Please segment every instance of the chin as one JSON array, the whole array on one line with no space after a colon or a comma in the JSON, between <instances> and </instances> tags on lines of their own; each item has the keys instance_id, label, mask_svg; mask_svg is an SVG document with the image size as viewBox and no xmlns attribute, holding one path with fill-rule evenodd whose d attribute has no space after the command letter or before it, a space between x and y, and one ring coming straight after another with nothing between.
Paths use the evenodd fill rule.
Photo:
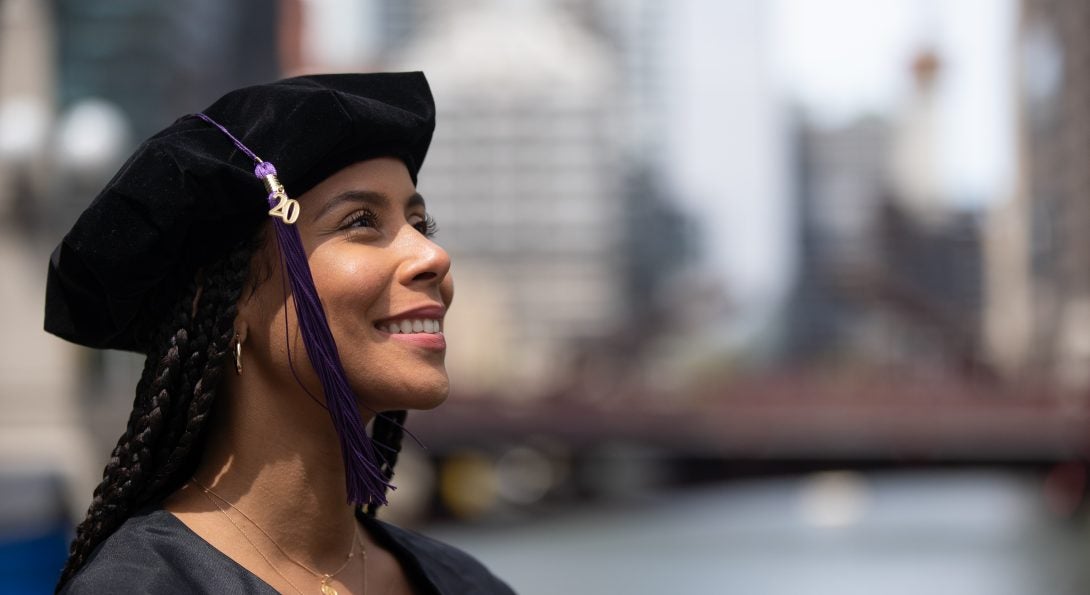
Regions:
<instances>
[{"instance_id":1,"label":"chin","mask_svg":"<svg viewBox=\"0 0 1090 595\"><path fill-rule=\"evenodd\" d=\"M385 389L377 389L373 386L368 390L356 393L362 395L371 395L375 398L364 398L363 407L378 411L405 410L428 410L436 408L446 400L449 394L449 383L445 375L441 378L430 379L426 382L419 379L415 382Z\"/></svg>"},{"instance_id":2,"label":"chin","mask_svg":"<svg viewBox=\"0 0 1090 595\"><path fill-rule=\"evenodd\" d=\"M441 381L427 386L421 386L404 397L403 402L404 404L398 407L400 409L427 410L433 409L445 402L449 394L449 384L445 378Z\"/></svg>"},{"instance_id":3,"label":"chin","mask_svg":"<svg viewBox=\"0 0 1090 595\"><path fill-rule=\"evenodd\" d=\"M416 410L429 410L437 407L446 401L449 392L443 392L442 395L434 396L431 398L414 404L406 408Z\"/></svg>"}]
</instances>

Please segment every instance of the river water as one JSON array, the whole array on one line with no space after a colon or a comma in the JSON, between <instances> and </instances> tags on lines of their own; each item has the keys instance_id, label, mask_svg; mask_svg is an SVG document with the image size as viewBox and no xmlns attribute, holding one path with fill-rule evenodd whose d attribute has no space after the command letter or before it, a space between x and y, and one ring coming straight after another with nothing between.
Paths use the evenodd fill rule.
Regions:
<instances>
[{"instance_id":1,"label":"river water","mask_svg":"<svg viewBox=\"0 0 1090 595\"><path fill-rule=\"evenodd\" d=\"M619 505L552 512L521 523L499 527L428 527L427 533L471 551L523 595L592 594L653 595L691 593L814 595L1072 595L1089 593L1090 534L1082 522L1047 513L1040 479L1006 471L942 471L873 473L836 472L748 481L661 495Z\"/></svg>"}]
</instances>

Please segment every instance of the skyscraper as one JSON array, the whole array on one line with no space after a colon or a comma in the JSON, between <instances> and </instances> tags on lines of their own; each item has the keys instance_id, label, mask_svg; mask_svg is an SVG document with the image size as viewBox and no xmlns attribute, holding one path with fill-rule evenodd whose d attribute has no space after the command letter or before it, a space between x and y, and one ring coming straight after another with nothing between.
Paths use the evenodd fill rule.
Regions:
<instances>
[{"instance_id":1,"label":"skyscraper","mask_svg":"<svg viewBox=\"0 0 1090 595\"><path fill-rule=\"evenodd\" d=\"M1024 281L1030 300L1031 330L1026 337L1027 345L1018 351L1024 354L1025 365L1044 370L1069 388L1083 390L1090 388L1090 166L1090 4L1080 0L1023 0L1022 7L1020 83L1022 166L1022 194L1017 199L1017 224L1026 231L1029 269Z\"/></svg>"}]
</instances>

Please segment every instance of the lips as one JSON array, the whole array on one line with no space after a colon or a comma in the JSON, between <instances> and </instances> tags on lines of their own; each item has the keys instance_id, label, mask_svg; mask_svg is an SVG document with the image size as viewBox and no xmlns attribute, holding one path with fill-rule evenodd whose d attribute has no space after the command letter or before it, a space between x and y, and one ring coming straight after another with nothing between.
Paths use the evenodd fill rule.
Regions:
<instances>
[{"instance_id":1,"label":"lips","mask_svg":"<svg viewBox=\"0 0 1090 595\"><path fill-rule=\"evenodd\" d=\"M443 317L445 313L445 307L434 305L427 305L406 310L396 315L376 321L374 326L381 332L386 334L393 340L410 344L430 350L444 350L446 346L443 330Z\"/></svg>"}]
</instances>

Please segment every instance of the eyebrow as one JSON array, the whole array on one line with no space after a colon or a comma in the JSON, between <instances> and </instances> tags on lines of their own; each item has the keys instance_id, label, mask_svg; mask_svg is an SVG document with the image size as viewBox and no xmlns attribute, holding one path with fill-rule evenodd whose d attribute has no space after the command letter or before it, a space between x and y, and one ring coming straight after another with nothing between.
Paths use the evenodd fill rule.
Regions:
<instances>
[{"instance_id":1,"label":"eyebrow","mask_svg":"<svg viewBox=\"0 0 1090 595\"><path fill-rule=\"evenodd\" d=\"M351 190L336 195L324 204L311 220L316 221L342 204L350 202L369 204L379 209L388 208L391 200L387 194L375 191L357 190ZM418 192L414 192L406 201L406 209L416 207L426 207L425 200Z\"/></svg>"}]
</instances>

